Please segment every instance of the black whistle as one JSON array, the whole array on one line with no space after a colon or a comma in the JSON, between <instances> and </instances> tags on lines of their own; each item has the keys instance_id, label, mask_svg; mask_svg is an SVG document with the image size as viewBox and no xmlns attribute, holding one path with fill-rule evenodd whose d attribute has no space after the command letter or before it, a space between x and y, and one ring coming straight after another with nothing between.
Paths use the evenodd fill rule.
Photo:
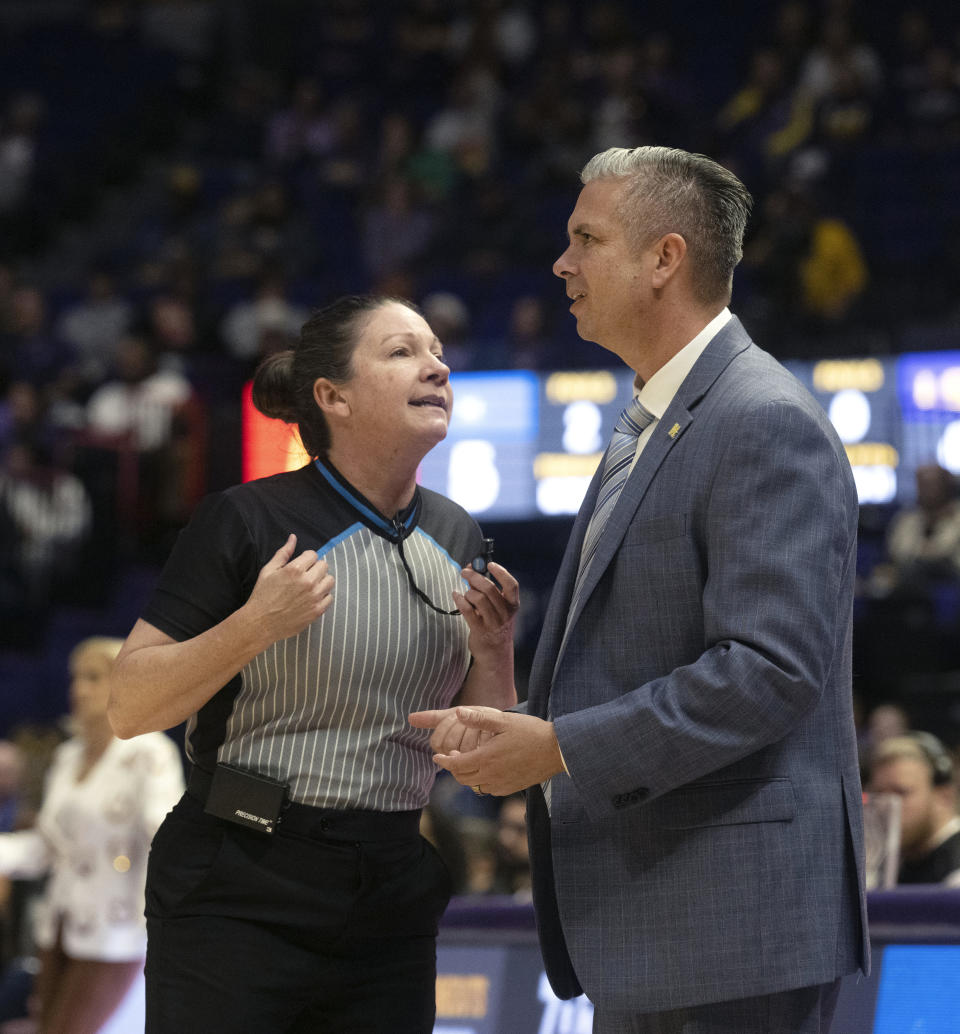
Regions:
<instances>
[{"instance_id":1,"label":"black whistle","mask_svg":"<svg viewBox=\"0 0 960 1034\"><path fill-rule=\"evenodd\" d=\"M503 587L497 581L488 570L488 563L493 559L494 545L494 538L483 538L481 553L471 561L471 567L479 573L485 576L495 584L498 589Z\"/></svg>"}]
</instances>

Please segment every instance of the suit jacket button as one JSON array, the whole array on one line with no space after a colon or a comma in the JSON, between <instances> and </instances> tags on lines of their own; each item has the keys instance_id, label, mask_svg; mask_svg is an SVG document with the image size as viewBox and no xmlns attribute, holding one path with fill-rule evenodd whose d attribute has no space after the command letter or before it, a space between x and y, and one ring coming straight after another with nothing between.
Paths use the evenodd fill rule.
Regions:
<instances>
[{"instance_id":1,"label":"suit jacket button","mask_svg":"<svg viewBox=\"0 0 960 1034\"><path fill-rule=\"evenodd\" d=\"M649 789L645 787L639 787L630 791L615 795L612 801L614 807L620 809L643 800L649 795Z\"/></svg>"}]
</instances>

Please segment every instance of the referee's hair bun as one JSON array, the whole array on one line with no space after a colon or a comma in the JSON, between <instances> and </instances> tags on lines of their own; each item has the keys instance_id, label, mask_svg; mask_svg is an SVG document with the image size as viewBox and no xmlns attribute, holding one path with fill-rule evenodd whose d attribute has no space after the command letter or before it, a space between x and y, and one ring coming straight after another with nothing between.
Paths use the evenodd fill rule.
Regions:
<instances>
[{"instance_id":1,"label":"referee's hair bun","mask_svg":"<svg viewBox=\"0 0 960 1034\"><path fill-rule=\"evenodd\" d=\"M289 423L296 422L293 364L294 352L292 348L269 355L259 365L254 376L252 391L252 400L256 408L267 417L280 419Z\"/></svg>"}]
</instances>

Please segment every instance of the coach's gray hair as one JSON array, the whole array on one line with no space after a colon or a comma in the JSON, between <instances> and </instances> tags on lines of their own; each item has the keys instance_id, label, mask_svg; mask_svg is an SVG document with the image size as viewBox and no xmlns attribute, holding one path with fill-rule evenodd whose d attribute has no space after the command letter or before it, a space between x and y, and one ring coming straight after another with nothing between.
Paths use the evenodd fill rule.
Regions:
<instances>
[{"instance_id":1,"label":"coach's gray hair","mask_svg":"<svg viewBox=\"0 0 960 1034\"><path fill-rule=\"evenodd\" d=\"M753 202L750 193L733 173L706 156L666 147L644 146L633 148L611 148L594 156L580 173L584 184L596 179L623 178L630 181L621 199L618 213L634 246L638 251L668 233L676 233L684 238L691 264L693 287L699 300L707 304L730 300L733 270L742 257L744 232Z\"/></svg>"}]
</instances>

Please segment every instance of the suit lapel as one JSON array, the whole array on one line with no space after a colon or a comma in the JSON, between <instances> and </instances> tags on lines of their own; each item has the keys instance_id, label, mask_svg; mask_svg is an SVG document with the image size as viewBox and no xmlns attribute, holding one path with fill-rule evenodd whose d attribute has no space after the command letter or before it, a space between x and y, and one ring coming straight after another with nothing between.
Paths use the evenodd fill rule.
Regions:
<instances>
[{"instance_id":1,"label":"suit lapel","mask_svg":"<svg viewBox=\"0 0 960 1034\"><path fill-rule=\"evenodd\" d=\"M578 610L570 615L569 623L572 630L595 588L615 555L658 469L694 419L697 405L732 359L752 343L737 317L732 317L699 357L654 429L625 485L603 532L580 596ZM561 649L567 624L567 613L579 560L580 550L596 497L599 483L599 469L592 481L575 523L552 595L536 660L540 663L531 672L531 704L535 701L534 693L544 692L544 714L546 710L546 696L553 672L562 660Z\"/></svg>"}]
</instances>

